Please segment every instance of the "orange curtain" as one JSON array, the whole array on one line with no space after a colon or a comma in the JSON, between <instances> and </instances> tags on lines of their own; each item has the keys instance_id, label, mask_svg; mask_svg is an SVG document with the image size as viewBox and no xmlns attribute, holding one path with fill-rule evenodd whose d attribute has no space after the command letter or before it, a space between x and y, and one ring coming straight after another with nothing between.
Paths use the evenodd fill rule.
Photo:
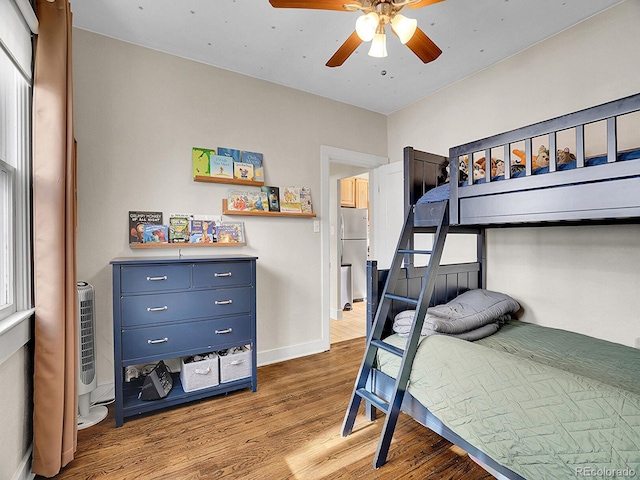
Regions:
<instances>
[{"instance_id":1,"label":"orange curtain","mask_svg":"<svg viewBox=\"0 0 640 480\"><path fill-rule=\"evenodd\" d=\"M33 105L33 200L35 317L33 434L34 438L33 473L51 478L74 458L77 439L77 301L75 256L76 214L76 168L74 132L73 128L72 49L71 37L72 17L68 0L37 0L36 5L39 27L35 53Z\"/></svg>"}]
</instances>

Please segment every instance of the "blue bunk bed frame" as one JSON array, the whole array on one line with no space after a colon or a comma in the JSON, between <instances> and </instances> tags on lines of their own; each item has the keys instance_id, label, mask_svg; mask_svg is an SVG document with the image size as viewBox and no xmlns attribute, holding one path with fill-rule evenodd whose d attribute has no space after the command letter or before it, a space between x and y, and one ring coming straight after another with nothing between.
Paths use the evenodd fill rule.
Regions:
<instances>
[{"instance_id":1,"label":"blue bunk bed frame","mask_svg":"<svg viewBox=\"0 0 640 480\"><path fill-rule=\"evenodd\" d=\"M618 161L616 118L640 110L640 93L601 105L451 148L447 158L406 147L404 153L405 188L405 213L414 208L414 226L431 225L434 218L429 204L416 204L422 195L443 182L444 167L449 161L451 170L449 215L450 231L478 233L478 257L477 262L440 266L431 304L445 303L464 291L475 288L484 288L486 284L484 242L484 228L499 227L597 223L637 223L640 216L640 160ZM509 165L512 143L525 142L526 172L525 177L511 178L509 167L505 168L504 180L493 181L488 170L483 183L475 183L470 174L468 183L459 182L458 167L461 157L473 158L474 153L481 152L490 160L493 148L503 149L505 163ZM521 476L488 456L451 430L406 391L401 410L481 461L500 479L523 480ZM549 173L532 175L532 139L547 135L550 153L557 150L557 133L572 128L576 131L576 169L558 171L554 152L550 157ZM606 165L587 166L585 162L585 125L606 120L607 138ZM389 271L378 270L376 261L369 261L367 268L367 319L369 328L373 323ZM424 268L409 267L403 269L395 293L406 296L420 290L424 277ZM372 392L388 400L393 393L395 380L374 368L370 379ZM407 305L392 305L388 318L392 318ZM375 409L367 403L367 417L375 419Z\"/></svg>"}]
</instances>

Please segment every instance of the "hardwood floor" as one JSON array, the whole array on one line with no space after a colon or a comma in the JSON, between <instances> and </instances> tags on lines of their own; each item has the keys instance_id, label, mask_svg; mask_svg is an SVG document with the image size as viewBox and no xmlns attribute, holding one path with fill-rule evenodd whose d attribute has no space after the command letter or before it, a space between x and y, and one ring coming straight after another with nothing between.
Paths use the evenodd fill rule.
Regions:
<instances>
[{"instance_id":1,"label":"hardwood floor","mask_svg":"<svg viewBox=\"0 0 640 480\"><path fill-rule=\"evenodd\" d=\"M378 470L373 470L372 463L383 419L368 423L361 411L352 435L342 439L340 429L364 348L364 342L360 339L336 343L328 352L263 367L258 369L259 385L256 393L245 390L165 410L128 420L123 427L116 429L111 405L109 416L98 425L79 431L76 457L55 479L172 480L215 479L219 478L272 480L289 479L462 479L469 480L493 478L456 447L405 415L401 414L391 447L387 464Z\"/></svg>"},{"instance_id":2,"label":"hardwood floor","mask_svg":"<svg viewBox=\"0 0 640 480\"><path fill-rule=\"evenodd\" d=\"M366 300L359 302L354 302L352 311L342 311L342 319L339 320L335 319L330 319L330 326L331 344L332 344L356 338L364 338L366 335Z\"/></svg>"}]
</instances>

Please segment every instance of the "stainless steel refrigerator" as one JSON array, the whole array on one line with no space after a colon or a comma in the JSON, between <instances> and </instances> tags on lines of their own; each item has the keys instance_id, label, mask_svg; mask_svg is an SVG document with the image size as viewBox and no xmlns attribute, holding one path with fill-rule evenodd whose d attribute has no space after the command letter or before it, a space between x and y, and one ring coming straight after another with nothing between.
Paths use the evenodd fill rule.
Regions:
<instances>
[{"instance_id":1,"label":"stainless steel refrigerator","mask_svg":"<svg viewBox=\"0 0 640 480\"><path fill-rule=\"evenodd\" d=\"M353 287L352 291L353 301L362 300L366 298L366 263L368 255L368 230L367 226L368 220L367 209L358 209L341 207L341 260L342 264L351 264L351 269L352 283Z\"/></svg>"}]
</instances>

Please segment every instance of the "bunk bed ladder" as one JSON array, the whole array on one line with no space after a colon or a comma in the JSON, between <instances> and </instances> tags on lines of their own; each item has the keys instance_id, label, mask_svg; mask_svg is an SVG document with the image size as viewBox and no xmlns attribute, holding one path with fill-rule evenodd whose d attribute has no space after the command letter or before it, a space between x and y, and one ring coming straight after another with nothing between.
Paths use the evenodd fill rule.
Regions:
<instances>
[{"instance_id":1,"label":"bunk bed ladder","mask_svg":"<svg viewBox=\"0 0 640 480\"><path fill-rule=\"evenodd\" d=\"M414 226L414 207L409 210L395 253L367 343L365 352L342 428L342 437L348 436L352 431L362 398L386 414L385 420L374 461L374 468L380 468L385 462L400 411L425 317L434 289L438 269L449 227L448 218L448 200L441 202L430 204L432 223L421 221L421 227ZM377 396L370 391L369 381L378 349L382 349L402 358L393 393L389 402ZM416 311L407 344L404 350L386 343L382 339L383 331L392 301L403 302L415 307ZM400 275L403 261L408 256L412 258L415 254L430 255L429 261L418 298L411 298L393 294ZM413 250L414 234L432 233L435 226L436 230L432 251Z\"/></svg>"}]
</instances>

